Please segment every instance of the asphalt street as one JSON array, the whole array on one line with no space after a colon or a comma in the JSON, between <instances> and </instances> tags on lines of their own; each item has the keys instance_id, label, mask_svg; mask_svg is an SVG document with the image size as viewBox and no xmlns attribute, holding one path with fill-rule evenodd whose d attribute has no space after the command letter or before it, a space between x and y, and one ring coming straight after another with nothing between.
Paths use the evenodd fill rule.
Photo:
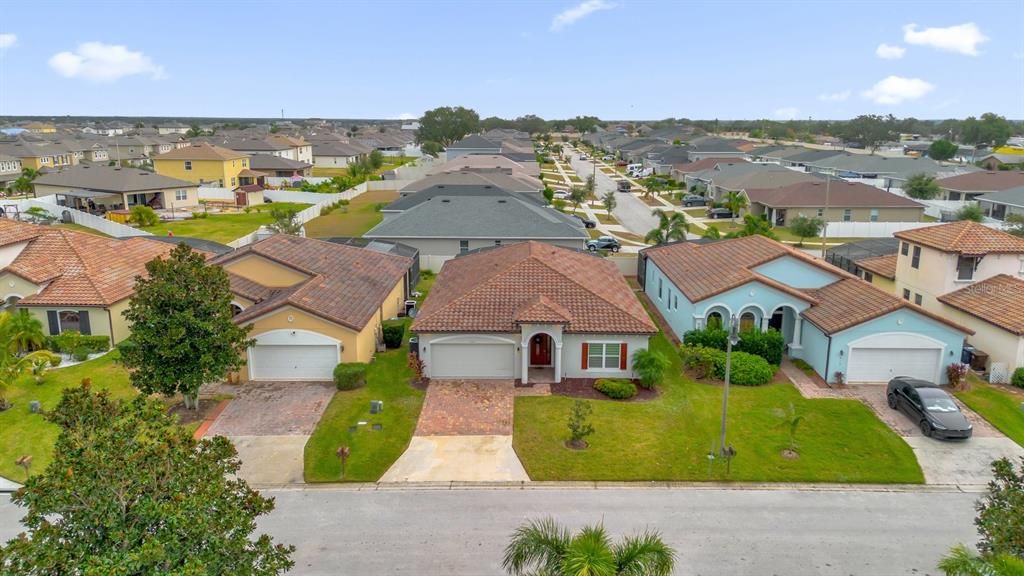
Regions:
<instances>
[{"instance_id":1,"label":"asphalt street","mask_svg":"<svg viewBox=\"0 0 1024 576\"><path fill-rule=\"evenodd\" d=\"M642 237L658 225L658 219L652 215L652 207L646 204L634 194L626 193L616 193L617 204L613 212L623 226L630 231ZM607 191L614 191L618 188L616 182L598 168L595 179L595 195L599 200ZM580 161L578 152L572 154L571 164L578 176L585 181L588 176L594 175L594 163L587 161Z\"/></svg>"},{"instance_id":2,"label":"asphalt street","mask_svg":"<svg viewBox=\"0 0 1024 576\"><path fill-rule=\"evenodd\" d=\"M666 542L678 551L677 574L712 575L862 575L937 574L936 561L957 542L973 544L977 539L972 523L977 495L952 491L822 491L697 488L668 489L626 488L588 489L547 488L533 489L388 489L361 491L352 489L317 488L266 492L276 498L276 511L259 522L259 529L270 533L279 541L297 545L295 575L501 575L500 560L510 533L523 520L550 515L572 528L601 521L614 537L646 528L658 529ZM4 496L0 502L0 540L17 534L20 512Z\"/></svg>"}]
</instances>

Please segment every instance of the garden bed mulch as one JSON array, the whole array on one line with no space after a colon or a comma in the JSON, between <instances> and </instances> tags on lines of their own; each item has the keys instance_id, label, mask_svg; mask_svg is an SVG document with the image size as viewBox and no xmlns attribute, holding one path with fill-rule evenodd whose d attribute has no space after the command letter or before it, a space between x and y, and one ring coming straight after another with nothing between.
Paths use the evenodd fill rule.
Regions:
<instances>
[{"instance_id":1,"label":"garden bed mulch","mask_svg":"<svg viewBox=\"0 0 1024 576\"><path fill-rule=\"evenodd\" d=\"M551 394L575 398L599 400L612 400L612 399L593 388L593 380L587 379L563 379L560 383L550 383ZM637 395L632 398L624 400L613 400L617 402L646 402L657 398L660 394L656 389L652 390L645 389L637 385Z\"/></svg>"},{"instance_id":2,"label":"garden bed mulch","mask_svg":"<svg viewBox=\"0 0 1024 576\"><path fill-rule=\"evenodd\" d=\"M182 426L187 426L198 422L200 425L196 430L194 436L197 439L202 438L206 431L213 422L221 413L230 401L230 399L199 399L199 409L186 408L184 402L180 401L168 408L168 414L178 417L178 424Z\"/></svg>"}]
</instances>

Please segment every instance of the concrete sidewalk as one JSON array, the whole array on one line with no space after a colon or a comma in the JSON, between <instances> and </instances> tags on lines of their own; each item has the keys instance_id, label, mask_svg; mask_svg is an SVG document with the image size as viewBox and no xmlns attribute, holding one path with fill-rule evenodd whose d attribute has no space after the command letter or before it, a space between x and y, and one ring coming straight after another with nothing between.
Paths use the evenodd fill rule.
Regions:
<instances>
[{"instance_id":1,"label":"concrete sidewalk","mask_svg":"<svg viewBox=\"0 0 1024 576\"><path fill-rule=\"evenodd\" d=\"M512 446L512 435L479 435L475 436L414 436L404 453L380 479L380 483L411 482L434 482L463 481L508 482L529 481L528 477Z\"/></svg>"}]
</instances>

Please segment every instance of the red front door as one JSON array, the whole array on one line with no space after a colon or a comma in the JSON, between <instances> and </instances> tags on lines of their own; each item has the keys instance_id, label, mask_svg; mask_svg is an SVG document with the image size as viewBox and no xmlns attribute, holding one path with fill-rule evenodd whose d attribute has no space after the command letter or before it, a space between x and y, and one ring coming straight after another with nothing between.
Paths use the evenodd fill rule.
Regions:
<instances>
[{"instance_id":1,"label":"red front door","mask_svg":"<svg viewBox=\"0 0 1024 576\"><path fill-rule=\"evenodd\" d=\"M530 365L547 366L551 364L551 356L550 337L545 334L539 334L532 337L530 348Z\"/></svg>"}]
</instances>

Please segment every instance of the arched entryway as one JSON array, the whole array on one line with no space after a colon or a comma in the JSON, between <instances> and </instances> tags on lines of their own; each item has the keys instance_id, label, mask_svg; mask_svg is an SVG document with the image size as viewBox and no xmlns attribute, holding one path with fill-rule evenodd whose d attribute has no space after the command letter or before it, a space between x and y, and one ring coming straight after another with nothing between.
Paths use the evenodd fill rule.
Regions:
<instances>
[{"instance_id":1,"label":"arched entryway","mask_svg":"<svg viewBox=\"0 0 1024 576\"><path fill-rule=\"evenodd\" d=\"M790 350L800 347L802 321L796 308L788 304L782 304L774 309L769 317L768 328L776 330L782 334L785 344Z\"/></svg>"},{"instance_id":2,"label":"arched entryway","mask_svg":"<svg viewBox=\"0 0 1024 576\"><path fill-rule=\"evenodd\" d=\"M554 346L553 338L549 335L545 333L534 334L530 339L529 360L530 367L548 367L553 366L553 350Z\"/></svg>"}]
</instances>

